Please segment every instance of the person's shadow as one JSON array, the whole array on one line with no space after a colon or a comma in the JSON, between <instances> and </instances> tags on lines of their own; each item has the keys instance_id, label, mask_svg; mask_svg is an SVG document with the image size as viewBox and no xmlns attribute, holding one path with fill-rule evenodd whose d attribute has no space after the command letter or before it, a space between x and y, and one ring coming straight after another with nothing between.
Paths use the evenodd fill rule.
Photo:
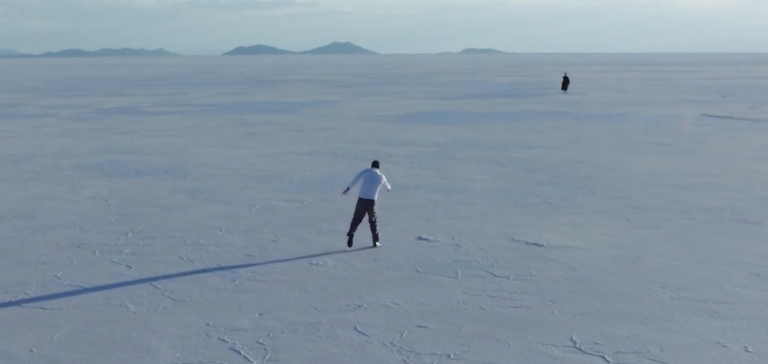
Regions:
<instances>
[{"instance_id":1,"label":"person's shadow","mask_svg":"<svg viewBox=\"0 0 768 364\"><path fill-rule=\"evenodd\" d=\"M0 309L14 307L76 296L121 288L143 284L197 275L206 274L222 271L228 271L289 262L341 254L370 249L371 247L351 250L339 250L328 252L269 261L243 264L213 267L155 276L120 282L73 290L15 300L0 303Z\"/></svg>"}]
</instances>

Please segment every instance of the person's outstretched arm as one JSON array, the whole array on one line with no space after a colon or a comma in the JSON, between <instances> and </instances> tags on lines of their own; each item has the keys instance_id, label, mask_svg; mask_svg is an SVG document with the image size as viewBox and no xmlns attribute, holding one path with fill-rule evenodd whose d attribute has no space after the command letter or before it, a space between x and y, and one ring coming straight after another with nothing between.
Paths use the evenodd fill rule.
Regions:
<instances>
[{"instance_id":1,"label":"person's outstretched arm","mask_svg":"<svg viewBox=\"0 0 768 364\"><path fill-rule=\"evenodd\" d=\"M342 193L342 195L347 195L350 190L353 187L361 180L365 171L364 169L363 171L359 172L353 179L348 186Z\"/></svg>"}]
</instances>

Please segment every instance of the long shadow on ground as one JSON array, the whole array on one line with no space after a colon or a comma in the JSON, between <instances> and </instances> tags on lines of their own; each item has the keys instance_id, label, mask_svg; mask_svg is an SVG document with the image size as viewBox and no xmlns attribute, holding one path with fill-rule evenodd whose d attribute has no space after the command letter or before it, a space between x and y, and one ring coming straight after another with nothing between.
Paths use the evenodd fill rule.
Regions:
<instances>
[{"instance_id":1,"label":"long shadow on ground","mask_svg":"<svg viewBox=\"0 0 768 364\"><path fill-rule=\"evenodd\" d=\"M126 287L155 282L217 272L222 271L236 270L275 264L322 257L327 256L341 254L370 249L370 247L352 250L340 250L295 257L262 262L223 266L207 268L149 277L85 288L39 296L16 300L8 301L0 304L1 309L54 300Z\"/></svg>"}]
</instances>

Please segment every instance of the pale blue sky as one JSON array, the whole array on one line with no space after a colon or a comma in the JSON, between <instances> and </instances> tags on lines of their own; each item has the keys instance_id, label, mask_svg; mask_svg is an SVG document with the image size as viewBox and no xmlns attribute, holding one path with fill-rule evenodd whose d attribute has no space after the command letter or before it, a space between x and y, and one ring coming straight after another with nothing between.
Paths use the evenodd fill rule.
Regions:
<instances>
[{"instance_id":1,"label":"pale blue sky","mask_svg":"<svg viewBox=\"0 0 768 364\"><path fill-rule=\"evenodd\" d=\"M380 53L428 53L459 50L470 47L489 47L511 52L768 52L768 0L362 0L0 0L0 48L10 48L30 54L72 48L91 50L108 47L163 48L183 54L219 54L241 45L265 44L296 51L309 49L335 41L349 41Z\"/></svg>"}]
</instances>

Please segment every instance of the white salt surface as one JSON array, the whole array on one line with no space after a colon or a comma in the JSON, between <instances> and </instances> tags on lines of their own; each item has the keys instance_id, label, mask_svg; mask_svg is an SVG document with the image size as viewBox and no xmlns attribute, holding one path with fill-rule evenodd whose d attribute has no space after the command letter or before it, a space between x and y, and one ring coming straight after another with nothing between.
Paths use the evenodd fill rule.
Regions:
<instances>
[{"instance_id":1,"label":"white salt surface","mask_svg":"<svg viewBox=\"0 0 768 364\"><path fill-rule=\"evenodd\" d=\"M184 57L157 59L95 59L1 60L0 81L0 363L220 364L277 363L525 363L612 364L767 363L768 355L768 55L543 55L465 56L405 56ZM380 193L379 208L383 248L371 249L367 221L360 227L354 250L346 250L345 235L356 197L339 195L351 178L377 158L394 190ZM563 71L571 75L572 89L566 96L558 91Z\"/></svg>"}]
</instances>

